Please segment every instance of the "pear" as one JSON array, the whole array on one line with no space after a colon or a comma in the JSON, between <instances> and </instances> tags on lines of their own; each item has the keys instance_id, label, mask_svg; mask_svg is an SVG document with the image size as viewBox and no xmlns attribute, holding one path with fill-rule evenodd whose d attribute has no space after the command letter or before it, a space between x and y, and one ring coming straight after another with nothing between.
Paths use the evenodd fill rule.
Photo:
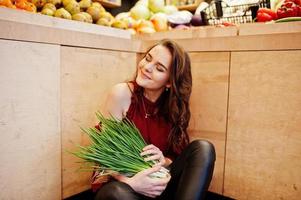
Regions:
<instances>
[{"instance_id":1,"label":"pear","mask_svg":"<svg viewBox=\"0 0 301 200\"><path fill-rule=\"evenodd\" d=\"M72 20L80 21L83 22L87 22L87 17L81 12L79 13L75 13L77 14L72 15Z\"/></svg>"},{"instance_id":2,"label":"pear","mask_svg":"<svg viewBox=\"0 0 301 200\"><path fill-rule=\"evenodd\" d=\"M86 18L86 19L88 23L92 23L93 21L92 16L88 13L84 12L80 12L87 17Z\"/></svg>"},{"instance_id":3,"label":"pear","mask_svg":"<svg viewBox=\"0 0 301 200\"><path fill-rule=\"evenodd\" d=\"M70 13L65 9L63 8L61 8L59 9L54 12L54 16L60 18L68 19L72 19L72 17Z\"/></svg>"},{"instance_id":4,"label":"pear","mask_svg":"<svg viewBox=\"0 0 301 200\"><path fill-rule=\"evenodd\" d=\"M118 19L124 21L126 24L127 28L133 28L133 29L137 27L138 23L138 22L131 17L126 17L124 18ZM116 16L115 19L117 19Z\"/></svg>"},{"instance_id":5,"label":"pear","mask_svg":"<svg viewBox=\"0 0 301 200\"><path fill-rule=\"evenodd\" d=\"M65 9L72 15L80 12L80 8L79 3L78 3L75 1L70 1L67 5L66 7L65 5Z\"/></svg>"},{"instance_id":6,"label":"pear","mask_svg":"<svg viewBox=\"0 0 301 200\"><path fill-rule=\"evenodd\" d=\"M109 22L110 20L110 22L115 19L114 18L111 14L112 13L106 12L101 12L100 14L100 18L107 18Z\"/></svg>"},{"instance_id":7,"label":"pear","mask_svg":"<svg viewBox=\"0 0 301 200\"><path fill-rule=\"evenodd\" d=\"M80 8L85 10L86 9L92 5L92 0L82 0L79 2Z\"/></svg>"},{"instance_id":8,"label":"pear","mask_svg":"<svg viewBox=\"0 0 301 200\"><path fill-rule=\"evenodd\" d=\"M37 8L33 3L29 2L27 2L27 5L25 9L26 10L30 12L36 13L37 12Z\"/></svg>"},{"instance_id":9,"label":"pear","mask_svg":"<svg viewBox=\"0 0 301 200\"><path fill-rule=\"evenodd\" d=\"M111 25L111 27L113 27L121 29L127 29L127 26L125 21L119 20L114 20L114 21Z\"/></svg>"},{"instance_id":10,"label":"pear","mask_svg":"<svg viewBox=\"0 0 301 200\"><path fill-rule=\"evenodd\" d=\"M130 17L131 13L130 15L130 12L122 12L118 14L115 16L115 19L119 19L117 20Z\"/></svg>"},{"instance_id":11,"label":"pear","mask_svg":"<svg viewBox=\"0 0 301 200\"><path fill-rule=\"evenodd\" d=\"M98 7L99 8L101 12L105 12L106 11L104 7L98 2L93 2L91 6L96 7Z\"/></svg>"},{"instance_id":12,"label":"pear","mask_svg":"<svg viewBox=\"0 0 301 200\"><path fill-rule=\"evenodd\" d=\"M53 12L56 11L56 8L54 4L50 3L46 3L43 7L43 9L47 9L45 8L53 10Z\"/></svg>"},{"instance_id":13,"label":"pear","mask_svg":"<svg viewBox=\"0 0 301 200\"><path fill-rule=\"evenodd\" d=\"M106 18L100 18L96 23L96 24L106 26L110 26L111 24L111 22Z\"/></svg>"},{"instance_id":14,"label":"pear","mask_svg":"<svg viewBox=\"0 0 301 200\"><path fill-rule=\"evenodd\" d=\"M50 16L53 16L55 11L49 8L43 8L43 10L41 12L42 14Z\"/></svg>"},{"instance_id":15,"label":"pear","mask_svg":"<svg viewBox=\"0 0 301 200\"><path fill-rule=\"evenodd\" d=\"M65 8L71 1L78 2L76 0L62 0L62 3Z\"/></svg>"},{"instance_id":16,"label":"pear","mask_svg":"<svg viewBox=\"0 0 301 200\"><path fill-rule=\"evenodd\" d=\"M91 15L94 22L98 22L97 21L100 17L100 13L101 13L99 8L97 7L90 6L90 7L85 11Z\"/></svg>"},{"instance_id":17,"label":"pear","mask_svg":"<svg viewBox=\"0 0 301 200\"><path fill-rule=\"evenodd\" d=\"M148 27L143 27L138 29L137 28L137 33L149 33L147 34L155 33L156 32L154 28Z\"/></svg>"},{"instance_id":18,"label":"pear","mask_svg":"<svg viewBox=\"0 0 301 200\"><path fill-rule=\"evenodd\" d=\"M47 3L50 3L56 6L57 8L61 5L62 1L63 0L47 0Z\"/></svg>"}]
</instances>

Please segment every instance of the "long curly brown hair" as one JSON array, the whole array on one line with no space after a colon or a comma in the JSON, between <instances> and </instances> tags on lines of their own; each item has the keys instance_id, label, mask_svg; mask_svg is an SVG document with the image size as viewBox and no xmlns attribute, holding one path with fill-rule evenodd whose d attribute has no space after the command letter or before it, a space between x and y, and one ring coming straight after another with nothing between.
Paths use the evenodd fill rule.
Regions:
<instances>
[{"instance_id":1,"label":"long curly brown hair","mask_svg":"<svg viewBox=\"0 0 301 200\"><path fill-rule=\"evenodd\" d=\"M189 106L189 101L191 93L192 85L191 65L190 60L188 53L175 42L169 39L165 39L160 41L160 42L149 48L145 55L154 47L158 45L161 45L167 48L170 52L172 56L171 67L169 81L171 85L169 90L162 93L160 97L162 100L159 106L159 112L163 114L171 125L171 130L169 134L168 141L168 150L177 154L182 151L189 142L189 137L187 132L187 128L189 124L191 114ZM136 73L135 77L138 75Z\"/></svg>"}]
</instances>

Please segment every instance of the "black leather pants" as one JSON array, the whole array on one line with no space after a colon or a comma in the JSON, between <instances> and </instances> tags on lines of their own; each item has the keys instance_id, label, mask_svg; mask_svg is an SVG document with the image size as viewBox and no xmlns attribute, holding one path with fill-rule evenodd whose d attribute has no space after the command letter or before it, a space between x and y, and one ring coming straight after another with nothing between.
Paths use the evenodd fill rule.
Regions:
<instances>
[{"instance_id":1,"label":"black leather pants","mask_svg":"<svg viewBox=\"0 0 301 200\"><path fill-rule=\"evenodd\" d=\"M212 178L213 171L214 167L215 158L216 158L214 146L210 142L203 140L195 140L190 143L170 166L171 179L166 188L164 192L158 197L155 199L162 200L197 200L204 199L206 193ZM124 183L116 181L113 181L106 184L98 191L96 195L95 200L147 200L152 199L136 193L130 186Z\"/></svg>"}]
</instances>

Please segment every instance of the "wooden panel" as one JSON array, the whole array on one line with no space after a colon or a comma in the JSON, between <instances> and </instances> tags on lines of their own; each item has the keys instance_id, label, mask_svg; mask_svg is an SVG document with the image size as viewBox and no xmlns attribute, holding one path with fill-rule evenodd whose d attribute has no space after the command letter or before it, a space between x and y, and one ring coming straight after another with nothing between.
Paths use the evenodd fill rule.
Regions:
<instances>
[{"instance_id":1,"label":"wooden panel","mask_svg":"<svg viewBox=\"0 0 301 200\"><path fill-rule=\"evenodd\" d=\"M60 139L59 80L59 69L60 51L59 46L34 43L0 40L0 58L1 62L0 73L0 92L1 90L0 103L1 112L0 119L0 130L1 134L0 147L0 199L28 199L37 200L41 199L48 200L61 199L61 147Z\"/></svg>"},{"instance_id":2,"label":"wooden panel","mask_svg":"<svg viewBox=\"0 0 301 200\"><path fill-rule=\"evenodd\" d=\"M61 56L62 78L62 140L63 152L67 149L72 151L76 150L75 144L87 145L87 137L80 131L80 127L90 127L97 124L95 113L99 108L104 99L105 95L112 86L117 83L132 77L134 73L136 64L136 53L131 53L119 52L71 47L62 47ZM77 163L78 159L67 153L63 153L62 157L63 161L63 197L65 198L90 188L90 182L91 172L76 172L80 165Z\"/></svg>"},{"instance_id":3,"label":"wooden panel","mask_svg":"<svg viewBox=\"0 0 301 200\"><path fill-rule=\"evenodd\" d=\"M301 193L301 121L301 51L268 51L266 52L236 52L231 55L230 93L229 98L229 113L228 124L226 157L225 180L225 195L240 199L270 199L295 200L300 199Z\"/></svg>"},{"instance_id":4,"label":"wooden panel","mask_svg":"<svg viewBox=\"0 0 301 200\"><path fill-rule=\"evenodd\" d=\"M171 37L188 51L191 52L209 51L213 52L218 51L234 51L267 50L290 50L301 49L301 32L296 33L278 34L255 35L241 36L220 37L196 38L189 38L179 39ZM155 42L151 40L143 40L143 45L141 45L141 51L145 51L146 47L147 47ZM155 37L156 40L164 39L160 37Z\"/></svg>"},{"instance_id":5,"label":"wooden panel","mask_svg":"<svg viewBox=\"0 0 301 200\"><path fill-rule=\"evenodd\" d=\"M214 38L220 37L224 37L237 36L238 32L238 27L234 26L219 28L212 26L202 26L200 27L191 27L187 30L172 29L167 31L158 32L146 34L137 34L132 36L132 38L138 38L142 40L160 40L165 38L174 39L193 39L195 40L199 38L206 38L211 37L209 38L216 37Z\"/></svg>"},{"instance_id":6,"label":"wooden panel","mask_svg":"<svg viewBox=\"0 0 301 200\"><path fill-rule=\"evenodd\" d=\"M217 157L213 179L209 190L218 193L222 193L223 182L224 164L225 142L227 111L228 85L229 65L230 53L226 52L214 53L203 53L191 53L192 70L193 80L193 88L191 100L191 110L192 114L189 129L192 139L201 138L207 139L215 145Z\"/></svg>"},{"instance_id":7,"label":"wooden panel","mask_svg":"<svg viewBox=\"0 0 301 200\"><path fill-rule=\"evenodd\" d=\"M301 23L300 21L296 21L292 23L274 23L269 24L263 23L252 23L240 24L239 27L239 35L253 35L272 34L282 34L285 30L285 33L300 33L301 31Z\"/></svg>"}]
</instances>

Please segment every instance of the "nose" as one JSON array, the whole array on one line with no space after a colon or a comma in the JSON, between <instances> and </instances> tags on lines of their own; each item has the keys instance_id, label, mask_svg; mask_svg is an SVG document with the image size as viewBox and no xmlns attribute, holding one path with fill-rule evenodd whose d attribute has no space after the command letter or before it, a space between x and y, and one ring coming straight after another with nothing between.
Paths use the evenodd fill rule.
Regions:
<instances>
[{"instance_id":1,"label":"nose","mask_svg":"<svg viewBox=\"0 0 301 200\"><path fill-rule=\"evenodd\" d=\"M150 62L151 63L146 63L145 66L144 64L142 68L146 70L148 72L152 72L153 68L153 64Z\"/></svg>"}]
</instances>

